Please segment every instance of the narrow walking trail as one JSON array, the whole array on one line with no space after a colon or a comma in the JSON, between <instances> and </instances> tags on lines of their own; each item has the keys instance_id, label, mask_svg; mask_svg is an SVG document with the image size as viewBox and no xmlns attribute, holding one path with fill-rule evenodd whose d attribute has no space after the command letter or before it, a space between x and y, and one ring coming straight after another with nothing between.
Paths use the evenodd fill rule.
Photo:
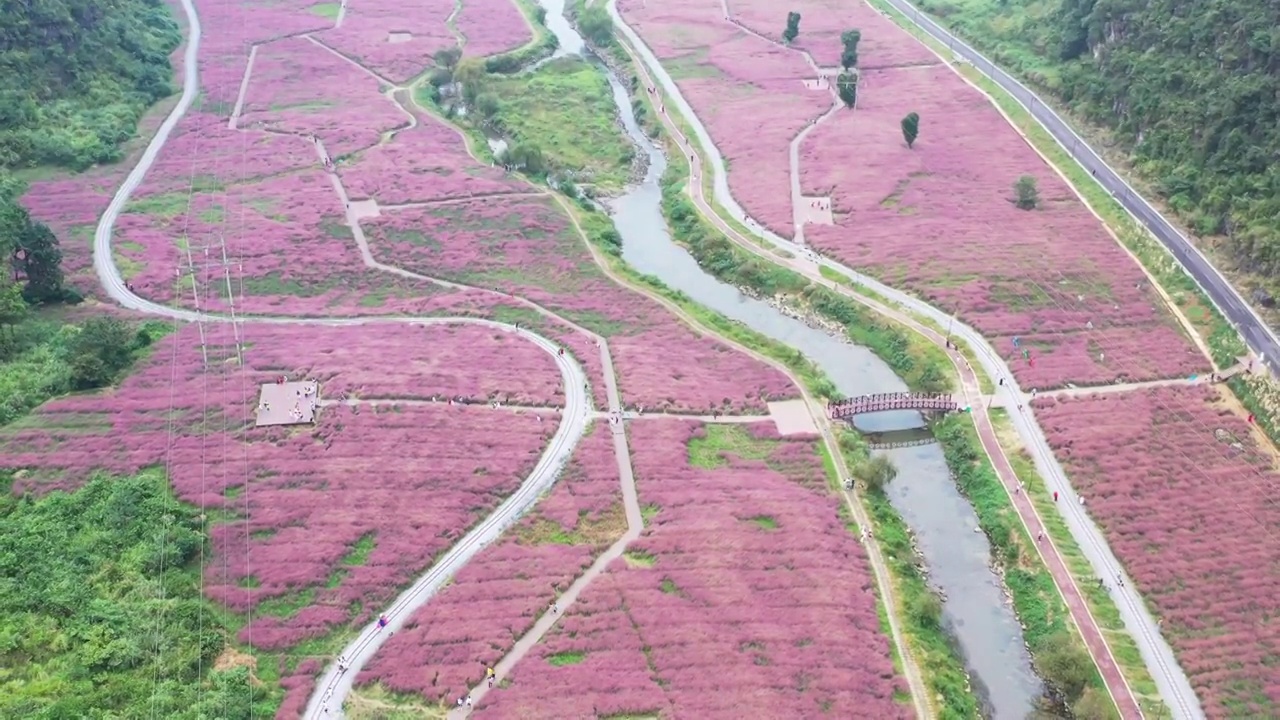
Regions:
<instances>
[{"instance_id":1,"label":"narrow walking trail","mask_svg":"<svg viewBox=\"0 0 1280 720\"><path fill-rule=\"evenodd\" d=\"M808 252L802 247L767 232L756 233L795 253L799 259L787 259L766 251L723 221L703 196L700 155L667 114L662 114L662 120L690 163L691 181L687 189L699 210L730 239L753 254L788 267L915 330L936 345L945 349L961 380L964 396L972 407L979 438L1027 532L1034 538L1044 532L1044 523L1026 495L1018 491L1018 480L994 432L975 371L960 352L948 349L944 336L904 313L821 277L820 263L863 285L872 286L854 272L823 258L803 259ZM1141 709L1060 553L1049 538L1036 545L1059 590L1123 718L1142 716ZM615 22L630 42L629 51L647 86L656 86L650 72L658 76L667 95L692 126L705 149L715 146L676 86L651 51L619 15L613 2L608 8ZM1095 526L1092 537L1074 533L1081 547L1099 550L1106 545ZM724 175L723 161L714 153L716 198L726 207L737 207L718 195ZM1112 555L1110 564L1104 564L1099 577L1116 577L1124 572ZM976 347L986 344L972 329L963 328L959 334ZM1046 477L1052 487L1069 488L1059 467L1058 478ZM1150 634L1133 633L1151 643L1159 636L1153 622L1149 622ZM987 357L1003 368L1004 377L1012 377L991 348ZM1135 592L1129 598L1130 607L1145 610ZM1084 515L1074 502L1065 504L1071 507L1063 515ZM897 301L904 294L885 288L885 295ZM1041 436L1040 451L1053 458ZM1016 415L1033 422L1029 409ZM1018 389L1009 380L1007 388L1015 393ZM931 307L932 315L946 316ZM1065 492L1064 497L1075 497L1074 492ZM1133 588L1128 582L1121 592ZM726 182L724 195L729 196Z\"/></svg>"}]
</instances>

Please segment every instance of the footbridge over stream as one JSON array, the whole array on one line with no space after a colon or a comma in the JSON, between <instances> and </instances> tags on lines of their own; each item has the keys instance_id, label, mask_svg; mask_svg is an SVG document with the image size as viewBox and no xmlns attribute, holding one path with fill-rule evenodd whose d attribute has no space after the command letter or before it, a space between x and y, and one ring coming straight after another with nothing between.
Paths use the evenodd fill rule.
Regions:
<instances>
[{"instance_id":1,"label":"footbridge over stream","mask_svg":"<svg viewBox=\"0 0 1280 720\"><path fill-rule=\"evenodd\" d=\"M827 412L832 419L850 419L858 415L889 411L913 410L925 413L944 413L958 411L959 403L953 395L944 393L896 392L858 396L828 403Z\"/></svg>"}]
</instances>

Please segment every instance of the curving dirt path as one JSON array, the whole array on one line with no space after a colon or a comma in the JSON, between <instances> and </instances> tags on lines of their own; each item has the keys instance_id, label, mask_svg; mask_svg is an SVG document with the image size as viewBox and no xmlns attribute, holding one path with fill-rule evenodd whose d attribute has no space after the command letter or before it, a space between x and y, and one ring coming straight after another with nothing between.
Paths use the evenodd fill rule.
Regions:
<instances>
[{"instance_id":1,"label":"curving dirt path","mask_svg":"<svg viewBox=\"0 0 1280 720\"><path fill-rule=\"evenodd\" d=\"M723 221L704 197L701 154L665 114L661 118L689 160L692 181L688 189L698 209L735 243L756 255L789 268L906 325L943 349L947 340L911 315L923 315L937 322L952 323L953 332L978 350L978 359L989 377L1006 377L1003 389L1017 397L1023 396L1000 357L976 331L915 298L885 286L854 271L748 222L753 234L794 255L790 259L765 250ZM1037 547L1123 718L1142 717L1141 709L1060 553L1049 538ZM712 164L715 201L746 221L750 219L729 193L724 164L711 138L656 57L610 3L607 7L615 23L629 41L628 51L647 85L655 86L651 74L657 76L669 99L689 123ZM1161 692L1170 707L1187 709L1186 697L1168 689L1189 684L1131 582L1112 587L1113 597L1152 674L1161 679ZM1025 494L1015 492L1018 481L999 443L986 408L975 371L958 351L946 350L962 381L962 388L971 406L981 442L1030 536L1043 532L1043 522ZM1124 577L1123 569L1106 544L1104 537L1076 502L1058 506L1070 530L1100 578ZM1037 466L1050 488L1075 497L1029 407L1010 414L1026 446L1032 449ZM909 311L910 315L823 278L822 266L868 288Z\"/></svg>"}]
</instances>

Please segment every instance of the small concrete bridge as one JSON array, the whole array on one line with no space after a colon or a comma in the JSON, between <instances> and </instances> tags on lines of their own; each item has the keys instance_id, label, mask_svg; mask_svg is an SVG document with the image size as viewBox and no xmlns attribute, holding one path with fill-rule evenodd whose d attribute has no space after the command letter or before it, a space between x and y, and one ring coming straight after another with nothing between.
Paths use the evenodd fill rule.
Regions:
<instances>
[{"instance_id":1,"label":"small concrete bridge","mask_svg":"<svg viewBox=\"0 0 1280 720\"><path fill-rule=\"evenodd\" d=\"M928 413L943 413L957 411L960 407L954 396L946 393L931 393L899 392L865 395L828 403L827 410L831 419L848 419L858 415L889 411L911 410Z\"/></svg>"}]
</instances>

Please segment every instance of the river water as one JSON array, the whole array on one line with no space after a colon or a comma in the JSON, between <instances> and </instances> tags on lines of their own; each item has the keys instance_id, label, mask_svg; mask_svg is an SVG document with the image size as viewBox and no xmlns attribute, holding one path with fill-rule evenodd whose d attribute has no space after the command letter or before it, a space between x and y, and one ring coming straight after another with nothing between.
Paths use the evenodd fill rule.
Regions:
<instances>
[{"instance_id":1,"label":"river water","mask_svg":"<svg viewBox=\"0 0 1280 720\"><path fill-rule=\"evenodd\" d=\"M989 568L990 547L973 510L951 478L938 444L918 444L926 433L921 416L914 412L887 412L857 418L856 429L887 445L909 445L874 451L888 455L900 472L886 490L892 504L914 533L934 586L943 591L943 617L966 663L984 715L998 720L1026 718L1043 689L1030 664L1019 624L997 575ZM907 390L905 383L871 351L811 327L759 299L752 298L707 274L687 251L672 241L662 214L659 180L667 167L666 155L638 127L627 91L615 75L595 59L563 15L564 0L538 0L547 11L547 26L560 40L558 55L583 54L607 74L625 131L649 158L645 178L607 203L623 244L623 258L636 270L655 277L703 305L799 351L816 363L845 396Z\"/></svg>"}]
</instances>

